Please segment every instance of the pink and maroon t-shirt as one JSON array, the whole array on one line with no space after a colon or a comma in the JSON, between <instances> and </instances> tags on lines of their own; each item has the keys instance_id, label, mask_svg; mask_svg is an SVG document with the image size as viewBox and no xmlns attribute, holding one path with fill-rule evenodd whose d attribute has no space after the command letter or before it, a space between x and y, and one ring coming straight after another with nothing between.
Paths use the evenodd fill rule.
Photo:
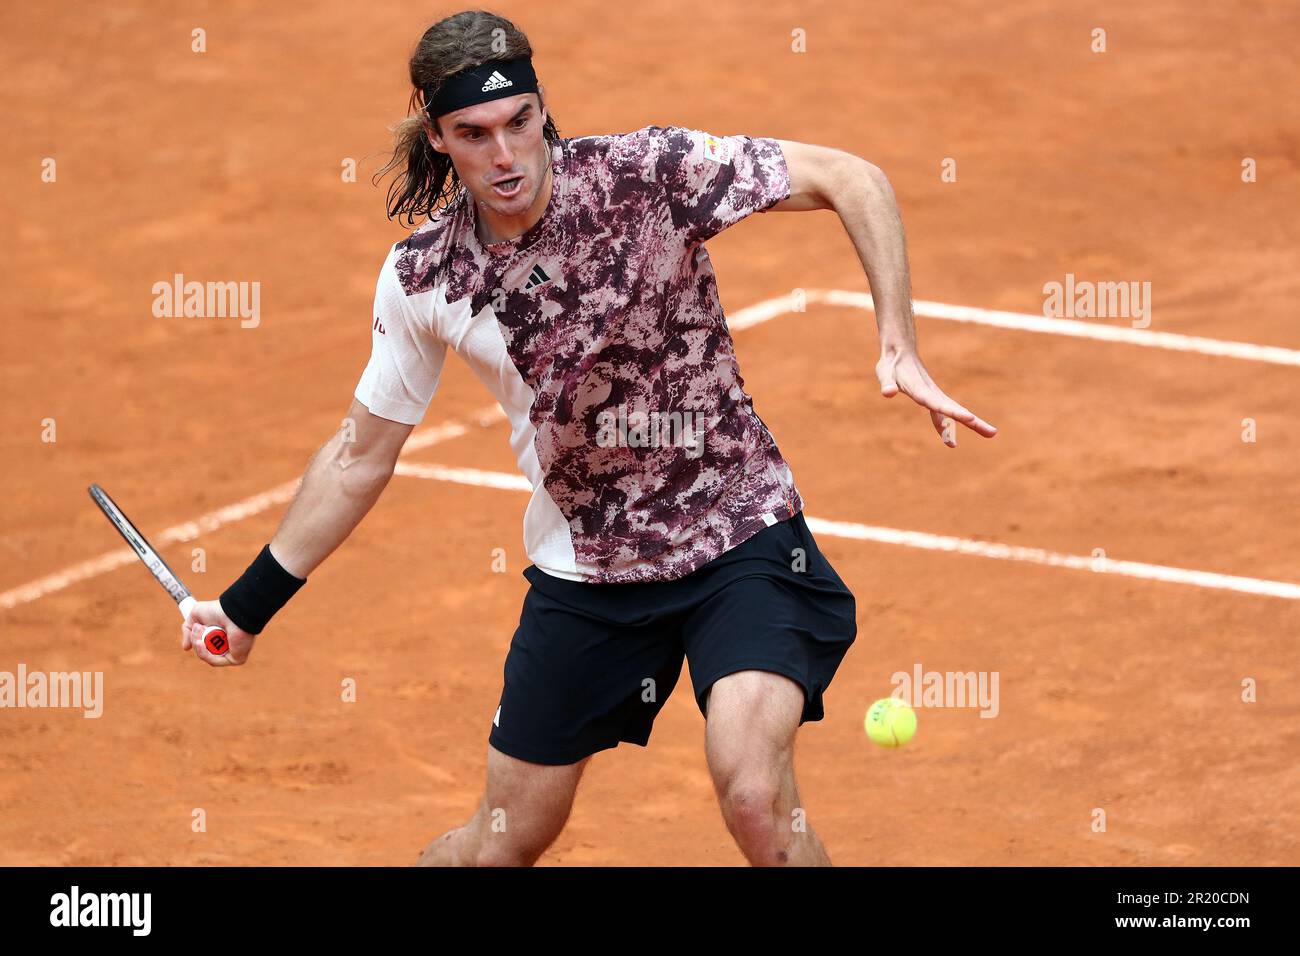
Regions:
<instances>
[{"instance_id":1,"label":"pink and maroon t-shirt","mask_svg":"<svg viewBox=\"0 0 1300 956\"><path fill-rule=\"evenodd\" d=\"M499 401L511 424L511 447L533 490L523 523L526 552L539 569L559 577L598 584L680 578L803 507L789 468L745 393L705 241L751 214L767 210L790 195L789 167L775 139L713 135L685 128L650 126L631 133L565 139L552 145L553 192L542 219L516 239L483 245L476 234L477 208L466 190L391 250L377 283L371 357L354 394L374 415L409 424L419 424L434 393L448 347L459 354Z\"/></svg>"}]
</instances>

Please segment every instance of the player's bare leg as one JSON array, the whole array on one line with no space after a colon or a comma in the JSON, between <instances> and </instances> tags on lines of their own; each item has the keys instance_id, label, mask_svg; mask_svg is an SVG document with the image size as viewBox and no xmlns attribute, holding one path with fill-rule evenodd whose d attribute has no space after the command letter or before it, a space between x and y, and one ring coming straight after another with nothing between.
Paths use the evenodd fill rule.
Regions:
<instances>
[{"instance_id":1,"label":"player's bare leg","mask_svg":"<svg viewBox=\"0 0 1300 956\"><path fill-rule=\"evenodd\" d=\"M803 690L796 682L775 673L749 670L728 675L713 684L707 702L706 755L726 825L748 861L755 866L830 866L829 857L802 810L794 773L794 742L805 700Z\"/></svg>"},{"instance_id":2,"label":"player's bare leg","mask_svg":"<svg viewBox=\"0 0 1300 956\"><path fill-rule=\"evenodd\" d=\"M531 763L508 756L489 745L486 790L472 819L464 826L451 830L432 841L421 855L418 866L531 866L560 834L569 816L579 780L589 758L570 765L553 766Z\"/></svg>"}]
</instances>

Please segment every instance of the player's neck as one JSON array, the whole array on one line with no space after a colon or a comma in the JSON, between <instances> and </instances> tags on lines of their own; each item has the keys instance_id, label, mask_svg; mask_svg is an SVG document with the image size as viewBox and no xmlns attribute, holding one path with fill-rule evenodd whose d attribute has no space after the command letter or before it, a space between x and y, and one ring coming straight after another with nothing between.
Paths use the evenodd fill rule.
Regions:
<instances>
[{"instance_id":1,"label":"player's neck","mask_svg":"<svg viewBox=\"0 0 1300 956\"><path fill-rule=\"evenodd\" d=\"M478 215L478 240L485 244L499 243L514 239L522 235L542 218L549 203L553 186L553 173L548 150L548 158L544 170L544 182L536 197L527 210L516 216L502 216L481 202L477 205Z\"/></svg>"}]
</instances>

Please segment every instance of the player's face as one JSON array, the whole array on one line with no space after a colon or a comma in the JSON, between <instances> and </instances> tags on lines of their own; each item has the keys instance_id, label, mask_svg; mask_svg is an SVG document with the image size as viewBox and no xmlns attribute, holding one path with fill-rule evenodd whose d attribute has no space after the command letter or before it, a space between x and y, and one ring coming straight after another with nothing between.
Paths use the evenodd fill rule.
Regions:
<instances>
[{"instance_id":1,"label":"player's face","mask_svg":"<svg viewBox=\"0 0 1300 956\"><path fill-rule=\"evenodd\" d=\"M429 139L435 149L450 156L459 177L477 201L504 217L523 215L532 207L544 183L550 156L544 145L543 131L546 115L539 94L527 93L465 108L439 117L437 126L442 132L430 131Z\"/></svg>"}]
</instances>

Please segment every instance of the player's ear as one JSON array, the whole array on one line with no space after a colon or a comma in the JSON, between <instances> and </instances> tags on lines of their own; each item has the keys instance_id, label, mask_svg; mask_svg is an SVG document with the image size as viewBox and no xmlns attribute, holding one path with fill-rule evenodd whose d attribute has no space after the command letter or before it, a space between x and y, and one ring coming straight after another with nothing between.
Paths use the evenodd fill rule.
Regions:
<instances>
[{"instance_id":1,"label":"player's ear","mask_svg":"<svg viewBox=\"0 0 1300 956\"><path fill-rule=\"evenodd\" d=\"M424 134L431 147L436 151L440 153L446 153L447 151L445 144L441 135L436 131L436 120L431 123L424 126Z\"/></svg>"},{"instance_id":2,"label":"player's ear","mask_svg":"<svg viewBox=\"0 0 1300 956\"><path fill-rule=\"evenodd\" d=\"M543 97L544 92L544 88L539 81L537 93L538 105L542 123L543 125L545 123L547 116L546 108Z\"/></svg>"}]
</instances>

